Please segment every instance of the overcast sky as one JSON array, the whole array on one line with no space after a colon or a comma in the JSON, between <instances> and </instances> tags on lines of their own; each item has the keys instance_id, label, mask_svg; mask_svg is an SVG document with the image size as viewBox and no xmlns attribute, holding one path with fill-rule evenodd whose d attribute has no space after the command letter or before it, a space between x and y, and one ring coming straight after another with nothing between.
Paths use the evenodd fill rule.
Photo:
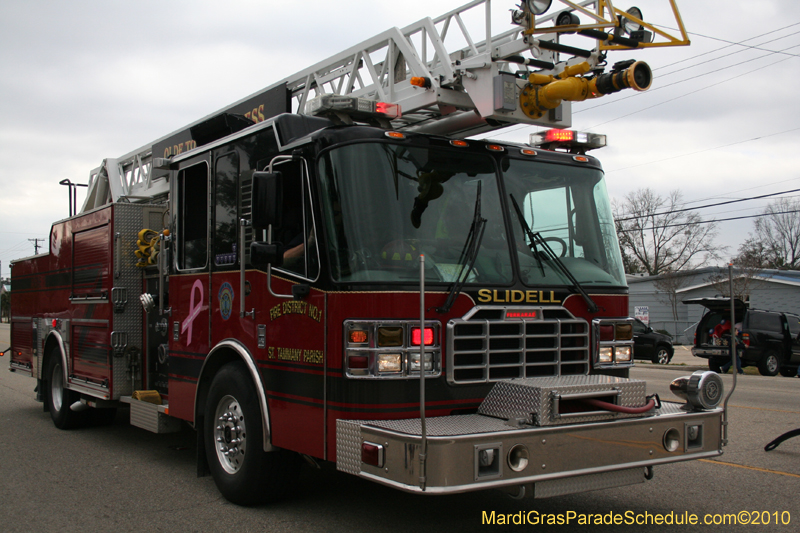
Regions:
<instances>
[{"instance_id":1,"label":"overcast sky","mask_svg":"<svg viewBox=\"0 0 800 533\"><path fill-rule=\"evenodd\" d=\"M104 158L121 156L393 26L403 27L428 16L437 17L467 2L460 0L405 0L401 2L246 0L209 1L4 0L0 1L0 274L8 277L10 260L34 254L32 239L47 239L51 223L68 215L67 188L58 184L64 178L83 183ZM608 134L609 147L593 153L603 161L611 197L619 199L637 188L649 187L664 195L678 188L686 201L695 206L800 188L797 153L800 149L800 106L797 102L800 66L800 2L789 0L703 0L677 0L692 46L611 53L609 63L631 58L648 61L654 72L653 87L646 93L626 92L574 105L573 128ZM752 229L753 218L737 222L720 222L718 242L734 253ZM704 219L740 217L759 213L769 199L699 210ZM671 26L667 0L636 0L647 21ZM518 126L492 133L491 138L524 143L537 128ZM493 1L495 29L505 31L512 2ZM626 10L631 4L616 0L615 6Z\"/></svg>"}]
</instances>

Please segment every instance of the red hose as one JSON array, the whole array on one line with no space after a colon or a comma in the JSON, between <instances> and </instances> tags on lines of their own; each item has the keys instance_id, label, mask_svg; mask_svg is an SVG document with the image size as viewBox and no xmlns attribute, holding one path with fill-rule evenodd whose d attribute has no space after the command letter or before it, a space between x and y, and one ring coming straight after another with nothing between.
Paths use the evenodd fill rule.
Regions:
<instances>
[{"instance_id":1,"label":"red hose","mask_svg":"<svg viewBox=\"0 0 800 533\"><path fill-rule=\"evenodd\" d=\"M628 414L638 414L645 413L653 409L656 405L655 399L651 397L644 406L636 407L626 407L594 399L586 399L582 401L595 407L610 411Z\"/></svg>"}]
</instances>

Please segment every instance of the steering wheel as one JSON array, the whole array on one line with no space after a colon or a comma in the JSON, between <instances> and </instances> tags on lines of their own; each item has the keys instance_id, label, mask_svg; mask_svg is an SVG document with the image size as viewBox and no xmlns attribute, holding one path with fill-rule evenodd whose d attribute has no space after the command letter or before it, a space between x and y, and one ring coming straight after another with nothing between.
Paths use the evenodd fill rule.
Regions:
<instances>
[{"instance_id":1,"label":"steering wheel","mask_svg":"<svg viewBox=\"0 0 800 533\"><path fill-rule=\"evenodd\" d=\"M553 242L557 242L561 246L561 250L560 254L555 254L560 258L564 258L568 249L566 241L558 237L554 237L550 236L552 237L543 238L544 243Z\"/></svg>"}]
</instances>

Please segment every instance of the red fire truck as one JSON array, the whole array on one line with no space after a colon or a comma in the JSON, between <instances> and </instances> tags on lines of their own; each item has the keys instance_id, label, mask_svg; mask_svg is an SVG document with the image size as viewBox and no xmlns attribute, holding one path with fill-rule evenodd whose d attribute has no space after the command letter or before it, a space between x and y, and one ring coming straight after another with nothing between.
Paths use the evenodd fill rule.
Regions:
<instances>
[{"instance_id":1,"label":"red fire truck","mask_svg":"<svg viewBox=\"0 0 800 533\"><path fill-rule=\"evenodd\" d=\"M571 103L628 88L646 90L652 73L645 63L629 61L602 72L607 51L658 45L639 11L614 9L609 1L587 2L545 15L542 2L525 2L513 15L514 29L452 52L444 47L446 29L466 31L460 14L490 2L477 0L440 18L389 31L121 158L107 160L92 172L84 207L52 226L47 252L12 263L11 370L37 379L36 395L59 429L75 427L90 417L109 419L118 407L130 408L130 423L155 432L172 432L188 422L198 433L198 472L210 472L224 497L248 505L281 495L297 472L301 460L334 462L340 470L408 491L447 493L493 488L543 497L641 482L660 464L721 454L720 382L705 374L684 382L685 405L646 397L646 383L628 378L633 348L626 282L600 162L585 152L604 140L589 135L573 146L561 134L552 139L568 151L474 139L469 136L517 123L569 127ZM594 40L594 50L577 49L559 41L569 32ZM683 39L667 36L671 44L689 44L675 8Z\"/></svg>"}]
</instances>

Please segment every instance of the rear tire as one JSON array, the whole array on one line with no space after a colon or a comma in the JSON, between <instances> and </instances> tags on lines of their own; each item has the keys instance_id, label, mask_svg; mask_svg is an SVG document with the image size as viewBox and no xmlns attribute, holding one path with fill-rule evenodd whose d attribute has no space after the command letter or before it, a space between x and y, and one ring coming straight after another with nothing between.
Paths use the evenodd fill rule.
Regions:
<instances>
[{"instance_id":1,"label":"rear tire","mask_svg":"<svg viewBox=\"0 0 800 533\"><path fill-rule=\"evenodd\" d=\"M84 419L84 413L70 410L70 406L81 398L73 391L66 389L62 360L59 352L55 351L49 355L45 376L47 385L47 399L49 411L54 424L58 429L70 429L78 426Z\"/></svg>"},{"instance_id":2,"label":"rear tire","mask_svg":"<svg viewBox=\"0 0 800 533\"><path fill-rule=\"evenodd\" d=\"M781 361L779 355L773 351L769 351L762 356L758 363L758 368L761 375L766 376L774 376L778 374L781 366Z\"/></svg>"},{"instance_id":3,"label":"rear tire","mask_svg":"<svg viewBox=\"0 0 800 533\"><path fill-rule=\"evenodd\" d=\"M793 377L797 376L797 369L785 367L781 367L779 371L780 375L784 377Z\"/></svg>"},{"instance_id":4,"label":"rear tire","mask_svg":"<svg viewBox=\"0 0 800 533\"><path fill-rule=\"evenodd\" d=\"M722 363L718 360L711 358L708 360L708 364L709 370L710 370L717 373L722 373L721 370Z\"/></svg>"},{"instance_id":5,"label":"rear tire","mask_svg":"<svg viewBox=\"0 0 800 533\"><path fill-rule=\"evenodd\" d=\"M264 452L262 420L257 393L245 365L239 362L225 364L214 378L210 387L205 411L204 432L206 454L210 470L218 489L227 500L239 505L253 505L280 498L298 477L300 463L297 454L285 451Z\"/></svg>"}]
</instances>

